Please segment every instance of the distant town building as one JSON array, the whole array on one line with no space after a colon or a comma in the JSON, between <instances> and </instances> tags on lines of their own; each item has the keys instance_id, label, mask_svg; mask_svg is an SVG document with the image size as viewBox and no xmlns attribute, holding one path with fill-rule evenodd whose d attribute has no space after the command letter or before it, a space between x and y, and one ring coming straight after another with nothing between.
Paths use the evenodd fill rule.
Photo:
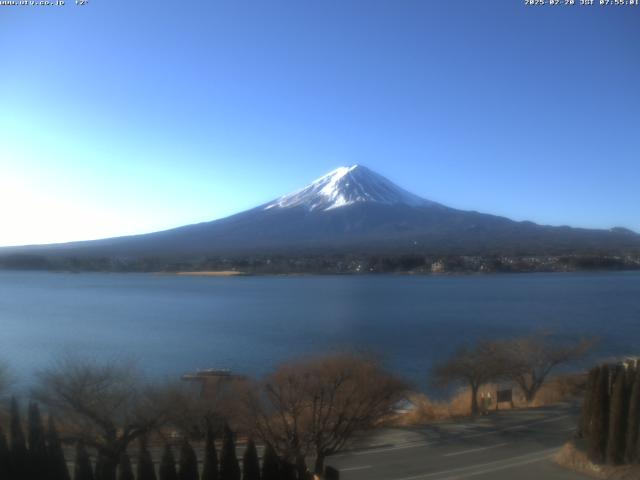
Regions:
<instances>
[{"instance_id":1,"label":"distant town building","mask_svg":"<svg viewBox=\"0 0 640 480\"><path fill-rule=\"evenodd\" d=\"M431 264L431 272L434 273L441 273L445 272L446 269L444 261L440 260L436 261Z\"/></svg>"}]
</instances>

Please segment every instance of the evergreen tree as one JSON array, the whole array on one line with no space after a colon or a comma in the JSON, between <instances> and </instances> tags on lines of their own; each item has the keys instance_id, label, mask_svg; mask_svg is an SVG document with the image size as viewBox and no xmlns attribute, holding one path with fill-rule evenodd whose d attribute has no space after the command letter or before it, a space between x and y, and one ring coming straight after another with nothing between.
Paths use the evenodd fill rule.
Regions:
<instances>
[{"instance_id":1,"label":"evergreen tree","mask_svg":"<svg viewBox=\"0 0 640 480\"><path fill-rule=\"evenodd\" d=\"M29 475L29 465L28 452L22 426L17 400L13 397L11 401L10 424L10 440L11 468L12 480L26 480Z\"/></svg>"},{"instance_id":2,"label":"evergreen tree","mask_svg":"<svg viewBox=\"0 0 640 480\"><path fill-rule=\"evenodd\" d=\"M94 476L95 480L106 480L105 469L105 459L102 453L98 452L95 464Z\"/></svg>"},{"instance_id":3,"label":"evergreen tree","mask_svg":"<svg viewBox=\"0 0 640 480\"><path fill-rule=\"evenodd\" d=\"M280 480L298 480L296 466L292 463L288 461L282 461L280 468Z\"/></svg>"},{"instance_id":4,"label":"evergreen tree","mask_svg":"<svg viewBox=\"0 0 640 480\"><path fill-rule=\"evenodd\" d=\"M126 452L121 455L120 460L118 466L118 471L117 480L135 480L130 458Z\"/></svg>"},{"instance_id":5,"label":"evergreen tree","mask_svg":"<svg viewBox=\"0 0 640 480\"><path fill-rule=\"evenodd\" d=\"M198 480L198 463L196 453L186 438L182 444L180 451L179 465L178 476L179 480Z\"/></svg>"},{"instance_id":6,"label":"evergreen tree","mask_svg":"<svg viewBox=\"0 0 640 480\"><path fill-rule=\"evenodd\" d=\"M260 469L258 456L256 447L254 441L250 438L247 443L245 451L243 457L243 468L242 470L243 474L242 476L243 480L260 480Z\"/></svg>"},{"instance_id":7,"label":"evergreen tree","mask_svg":"<svg viewBox=\"0 0 640 480\"><path fill-rule=\"evenodd\" d=\"M215 445L215 439L212 430L209 426L207 429L205 446L203 470L202 473L201 480L218 480L219 476L218 464L218 460Z\"/></svg>"},{"instance_id":8,"label":"evergreen tree","mask_svg":"<svg viewBox=\"0 0 640 480\"><path fill-rule=\"evenodd\" d=\"M92 467L90 459L88 454L83 444L79 442L76 446L76 450L74 470L74 480L94 480L94 476Z\"/></svg>"},{"instance_id":9,"label":"evergreen tree","mask_svg":"<svg viewBox=\"0 0 640 480\"><path fill-rule=\"evenodd\" d=\"M584 401L583 402L579 426L579 434L583 437L588 437L590 433L590 426L593 413L592 409L593 409L594 400L597 390L597 383L599 370L597 367L590 370L586 384Z\"/></svg>"},{"instance_id":10,"label":"evergreen tree","mask_svg":"<svg viewBox=\"0 0 640 480\"><path fill-rule=\"evenodd\" d=\"M591 461L598 463L604 462L605 458L608 430L609 406L609 368L606 364L599 368L596 390L593 400L590 434L588 438L588 455Z\"/></svg>"},{"instance_id":11,"label":"evergreen tree","mask_svg":"<svg viewBox=\"0 0 640 480\"><path fill-rule=\"evenodd\" d=\"M638 442L640 426L640 368L636 368L635 371L634 380L631 389L629 403L629 410L627 424L627 433L625 451L625 459L626 463L635 463L640 459L637 454L638 452Z\"/></svg>"},{"instance_id":12,"label":"evergreen tree","mask_svg":"<svg viewBox=\"0 0 640 480\"><path fill-rule=\"evenodd\" d=\"M10 474L11 460L9 448L4 432L0 425L0 479L8 479Z\"/></svg>"},{"instance_id":13,"label":"evergreen tree","mask_svg":"<svg viewBox=\"0 0 640 480\"><path fill-rule=\"evenodd\" d=\"M119 461L119 457L113 456L111 452L99 451L96 462L94 475L96 480L117 480L117 472Z\"/></svg>"},{"instance_id":14,"label":"evergreen tree","mask_svg":"<svg viewBox=\"0 0 640 480\"><path fill-rule=\"evenodd\" d=\"M63 449L55 424L55 422L52 415L49 415L47 433L46 432L48 464L49 474L48 476L50 480L70 480L70 476L65 458Z\"/></svg>"},{"instance_id":15,"label":"evergreen tree","mask_svg":"<svg viewBox=\"0 0 640 480\"><path fill-rule=\"evenodd\" d=\"M232 432L228 425L225 425L220 462L220 480L241 480L241 474L238 460L236 454L235 445Z\"/></svg>"},{"instance_id":16,"label":"evergreen tree","mask_svg":"<svg viewBox=\"0 0 640 480\"><path fill-rule=\"evenodd\" d=\"M280 463L278 458L273 448L270 444L266 444L265 449L263 453L262 464L262 480L280 480Z\"/></svg>"},{"instance_id":17,"label":"evergreen tree","mask_svg":"<svg viewBox=\"0 0 640 480\"><path fill-rule=\"evenodd\" d=\"M301 480L306 480L311 478L311 475L307 467L305 457L302 455L297 455L294 465L296 470L297 477L292 478L297 478Z\"/></svg>"},{"instance_id":18,"label":"evergreen tree","mask_svg":"<svg viewBox=\"0 0 640 480\"><path fill-rule=\"evenodd\" d=\"M178 480L178 476L176 470L175 459L170 445L166 444L161 460L159 470L159 480Z\"/></svg>"},{"instance_id":19,"label":"evergreen tree","mask_svg":"<svg viewBox=\"0 0 640 480\"><path fill-rule=\"evenodd\" d=\"M37 403L31 402L28 408L28 442L29 464L30 471L33 478L44 478L48 470L48 461L47 448L44 428Z\"/></svg>"},{"instance_id":20,"label":"evergreen tree","mask_svg":"<svg viewBox=\"0 0 640 480\"><path fill-rule=\"evenodd\" d=\"M626 373L624 369L618 369L614 379L613 390L610 405L609 427L606 458L608 464L618 465L624 462L626 432L625 427L625 422L627 421L626 394L626 388L627 384Z\"/></svg>"},{"instance_id":21,"label":"evergreen tree","mask_svg":"<svg viewBox=\"0 0 640 480\"><path fill-rule=\"evenodd\" d=\"M140 446L138 455L137 474L137 480L156 480L156 475L155 471L152 457L147 447L146 439L143 436L140 440Z\"/></svg>"},{"instance_id":22,"label":"evergreen tree","mask_svg":"<svg viewBox=\"0 0 640 480\"><path fill-rule=\"evenodd\" d=\"M637 371L637 367L634 362L634 364L628 365L626 369L625 374L627 394L630 394L635 378Z\"/></svg>"}]
</instances>

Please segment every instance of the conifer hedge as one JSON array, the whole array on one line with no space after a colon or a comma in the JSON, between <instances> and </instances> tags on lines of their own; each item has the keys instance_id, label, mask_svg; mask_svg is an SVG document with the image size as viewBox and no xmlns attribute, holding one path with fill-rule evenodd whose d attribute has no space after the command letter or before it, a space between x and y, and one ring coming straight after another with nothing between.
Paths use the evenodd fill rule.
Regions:
<instances>
[{"instance_id":1,"label":"conifer hedge","mask_svg":"<svg viewBox=\"0 0 640 480\"><path fill-rule=\"evenodd\" d=\"M590 372L580 420L580 433L586 440L588 457L595 463L605 463L613 465L628 463L637 463L640 459L640 367L636 361L615 366L603 365L595 368Z\"/></svg>"},{"instance_id":2,"label":"conifer hedge","mask_svg":"<svg viewBox=\"0 0 640 480\"><path fill-rule=\"evenodd\" d=\"M166 444L158 464L158 475L145 437L141 437L138 451L134 459L135 473L129 453L124 452L115 463L103 453L94 451L95 459L93 463L85 444L79 441L75 445L75 455L72 463L73 477L69 472L64 449L52 415L47 415L46 429L37 403L30 403L27 412L27 436L24 435L19 405L16 399L12 399L11 403L8 439L0 425L0 479L23 480L110 480L115 477L119 480L241 480L298 480L295 466L280 459L273 448L267 444L264 449L261 466L257 448L253 440L249 439L244 450L241 469L236 455L235 434L225 424L220 459L217 454L212 429L207 430L201 473L196 452L187 439L182 442L178 463L175 458L170 444ZM620 458L637 457L637 428L616 433L625 446ZM640 372L632 377L625 389L636 402L634 409L631 402L626 403L629 414L637 418L640 413L637 400L640 396Z\"/></svg>"}]
</instances>

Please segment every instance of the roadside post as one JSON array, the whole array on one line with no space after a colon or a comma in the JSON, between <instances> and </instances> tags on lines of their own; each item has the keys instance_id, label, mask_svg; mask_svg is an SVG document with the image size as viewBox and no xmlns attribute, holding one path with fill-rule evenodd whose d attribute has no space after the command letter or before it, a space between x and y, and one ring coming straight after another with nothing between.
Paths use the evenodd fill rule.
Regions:
<instances>
[{"instance_id":1,"label":"roadside post","mask_svg":"<svg viewBox=\"0 0 640 480\"><path fill-rule=\"evenodd\" d=\"M499 403L509 403L512 409L514 408L513 397L512 389L501 389L496 392L496 410L499 410Z\"/></svg>"}]
</instances>

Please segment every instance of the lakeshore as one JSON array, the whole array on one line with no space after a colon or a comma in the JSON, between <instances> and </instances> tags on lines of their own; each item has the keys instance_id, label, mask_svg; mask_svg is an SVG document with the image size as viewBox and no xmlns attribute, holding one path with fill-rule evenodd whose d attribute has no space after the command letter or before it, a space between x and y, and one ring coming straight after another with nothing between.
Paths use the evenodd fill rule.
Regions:
<instances>
[{"instance_id":1,"label":"lakeshore","mask_svg":"<svg viewBox=\"0 0 640 480\"><path fill-rule=\"evenodd\" d=\"M242 276L247 275L247 273L238 271L230 270L225 271L181 271L173 273L179 276L195 276L218 277L223 277Z\"/></svg>"}]
</instances>

